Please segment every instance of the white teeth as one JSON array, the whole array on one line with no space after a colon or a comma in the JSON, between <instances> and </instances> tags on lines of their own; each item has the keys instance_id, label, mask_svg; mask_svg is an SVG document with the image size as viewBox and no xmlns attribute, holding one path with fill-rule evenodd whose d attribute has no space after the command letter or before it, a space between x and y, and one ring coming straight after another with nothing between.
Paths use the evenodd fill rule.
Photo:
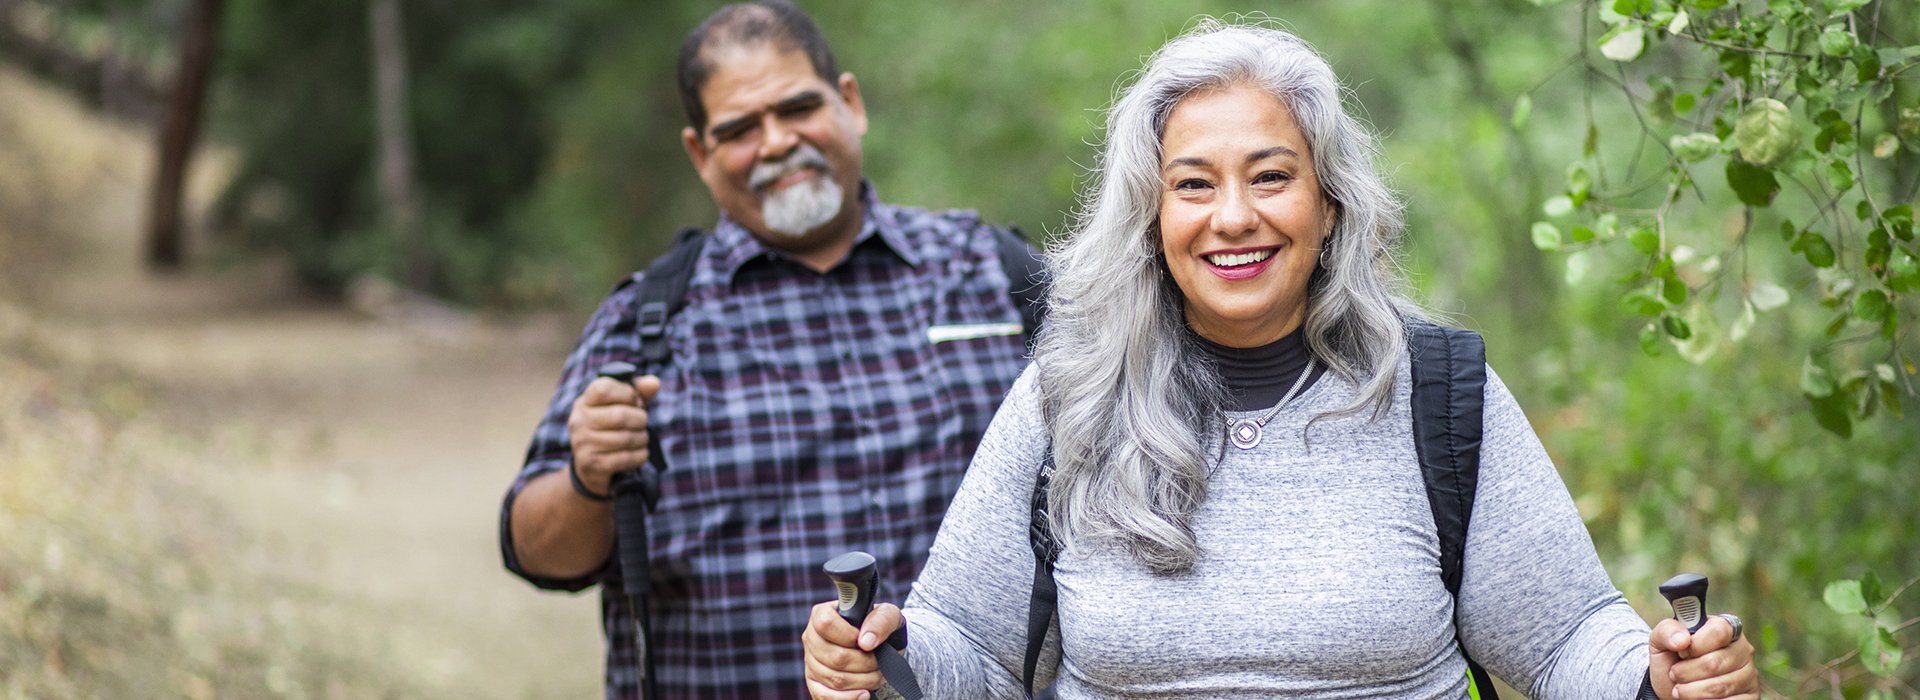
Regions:
<instances>
[{"instance_id":1,"label":"white teeth","mask_svg":"<svg viewBox=\"0 0 1920 700\"><path fill-rule=\"evenodd\" d=\"M1251 264L1263 261L1272 256L1274 250L1268 249L1259 251L1245 253L1209 255L1205 257L1211 264L1222 267L1233 267Z\"/></svg>"}]
</instances>

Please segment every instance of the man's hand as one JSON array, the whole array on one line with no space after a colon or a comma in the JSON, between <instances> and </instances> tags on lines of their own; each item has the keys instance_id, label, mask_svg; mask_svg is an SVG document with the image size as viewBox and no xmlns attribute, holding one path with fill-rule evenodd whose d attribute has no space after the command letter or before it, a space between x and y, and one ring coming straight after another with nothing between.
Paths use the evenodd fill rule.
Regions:
<instances>
[{"instance_id":1,"label":"man's hand","mask_svg":"<svg viewBox=\"0 0 1920 700\"><path fill-rule=\"evenodd\" d=\"M568 422L574 465L582 482L594 493L610 494L614 474L635 469L647 464L648 457L648 413L644 407L659 391L661 382L655 375L640 376L631 384L607 377L596 378L573 403Z\"/></svg>"},{"instance_id":2,"label":"man's hand","mask_svg":"<svg viewBox=\"0 0 1920 700\"><path fill-rule=\"evenodd\" d=\"M837 601L827 601L814 606L801 640L805 653L805 674L810 695L818 700L864 700L872 697L872 690L879 688L884 681L873 651L906 623L898 607L888 603L875 604L861 628L856 629L839 615Z\"/></svg>"},{"instance_id":3,"label":"man's hand","mask_svg":"<svg viewBox=\"0 0 1920 700\"><path fill-rule=\"evenodd\" d=\"M1670 618L1659 623L1652 632L1650 642L1650 678L1657 695L1666 700L1692 700L1718 698L1757 699L1759 678L1753 662L1754 648L1746 639L1733 639L1733 629L1726 619L1715 615L1696 633L1689 635L1682 623Z\"/></svg>"}]
</instances>

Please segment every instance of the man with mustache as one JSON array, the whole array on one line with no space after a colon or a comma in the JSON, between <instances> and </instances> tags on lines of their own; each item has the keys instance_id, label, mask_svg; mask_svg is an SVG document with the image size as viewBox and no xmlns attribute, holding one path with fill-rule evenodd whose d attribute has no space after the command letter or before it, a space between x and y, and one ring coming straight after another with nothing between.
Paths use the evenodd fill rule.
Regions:
<instances>
[{"instance_id":1,"label":"man with mustache","mask_svg":"<svg viewBox=\"0 0 1920 700\"><path fill-rule=\"evenodd\" d=\"M1029 250L970 212L934 212L882 203L860 172L867 115L855 77L838 71L823 38L809 17L783 0L723 7L689 34L679 56L679 88L690 124L681 135L686 152L722 213L712 232L696 239L683 307L664 324L665 362L645 367L638 348L640 276L617 288L598 308L565 366L563 376L502 507L501 540L507 568L540 587L574 591L601 584L608 698L793 698L807 695L797 634L826 585L820 564L845 550L867 550L880 564L880 599L903 601L987 422L1026 361L1022 309L1010 295L1031 285L1008 271L999 252ZM615 474L645 469L654 451L664 458L656 503L647 518L648 586L642 613L650 628L641 642L634 637L636 612L621 592L609 495ZM631 383L594 375L613 360L641 363L644 375Z\"/></svg>"}]
</instances>

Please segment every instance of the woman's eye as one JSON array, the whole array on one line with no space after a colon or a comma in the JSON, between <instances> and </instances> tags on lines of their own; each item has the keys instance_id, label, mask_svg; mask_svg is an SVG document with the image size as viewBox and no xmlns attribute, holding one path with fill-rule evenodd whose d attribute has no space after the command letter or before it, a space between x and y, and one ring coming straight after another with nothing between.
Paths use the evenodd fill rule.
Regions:
<instances>
[{"instance_id":1,"label":"woman's eye","mask_svg":"<svg viewBox=\"0 0 1920 700\"><path fill-rule=\"evenodd\" d=\"M1198 190L1207 188L1209 185L1206 181L1198 179L1187 179L1176 182L1174 186L1176 190Z\"/></svg>"},{"instance_id":2,"label":"woman's eye","mask_svg":"<svg viewBox=\"0 0 1920 700\"><path fill-rule=\"evenodd\" d=\"M1260 174L1254 180L1255 184L1277 184L1282 183L1291 179L1289 175L1283 172L1277 171L1268 171Z\"/></svg>"}]
</instances>

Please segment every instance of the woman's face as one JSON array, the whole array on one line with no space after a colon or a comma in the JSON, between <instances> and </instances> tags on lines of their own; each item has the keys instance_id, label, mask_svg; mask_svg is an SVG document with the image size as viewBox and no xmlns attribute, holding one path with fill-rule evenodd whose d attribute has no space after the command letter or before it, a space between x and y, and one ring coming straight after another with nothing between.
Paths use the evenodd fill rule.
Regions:
<instances>
[{"instance_id":1,"label":"woman's face","mask_svg":"<svg viewBox=\"0 0 1920 700\"><path fill-rule=\"evenodd\" d=\"M1179 103L1168 118L1162 142L1160 224L1162 251L1173 276L1184 296L1187 322L1203 337L1229 347L1254 347L1275 341L1296 329L1304 318L1307 287L1323 242L1333 225L1333 209L1323 198L1308 146L1291 113L1279 99L1258 88L1232 87L1195 92Z\"/></svg>"}]
</instances>

